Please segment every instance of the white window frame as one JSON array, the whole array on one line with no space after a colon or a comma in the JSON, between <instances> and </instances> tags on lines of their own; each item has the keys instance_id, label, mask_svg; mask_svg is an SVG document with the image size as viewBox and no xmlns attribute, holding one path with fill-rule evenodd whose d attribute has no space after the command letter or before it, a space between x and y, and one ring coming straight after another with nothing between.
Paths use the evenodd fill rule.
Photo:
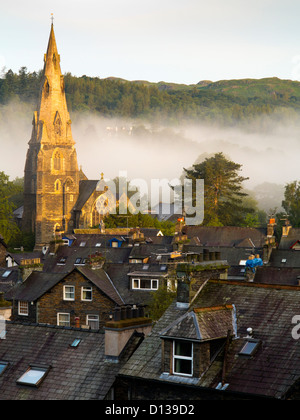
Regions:
<instances>
[{"instance_id":1,"label":"white window frame","mask_svg":"<svg viewBox=\"0 0 300 420\"><path fill-rule=\"evenodd\" d=\"M29 303L26 301L18 301L18 315L21 316L29 316ZM21 306L24 305L23 307ZM26 311L24 310L26 309ZM26 308L25 307L26 305Z\"/></svg>"},{"instance_id":2,"label":"white window frame","mask_svg":"<svg viewBox=\"0 0 300 420\"><path fill-rule=\"evenodd\" d=\"M57 313L57 326L64 326L69 327L70 325L70 313ZM61 325L60 322L60 317L62 315L64 315L68 316L68 321L63 321L64 325ZM65 325L66 322L68 322L68 325Z\"/></svg>"},{"instance_id":3,"label":"white window frame","mask_svg":"<svg viewBox=\"0 0 300 420\"><path fill-rule=\"evenodd\" d=\"M93 298L93 288L90 286L85 286L81 287L81 300L85 302L91 302ZM83 295L85 291L87 291L91 292L91 298L89 299L85 299L84 300Z\"/></svg>"},{"instance_id":4,"label":"white window frame","mask_svg":"<svg viewBox=\"0 0 300 420\"><path fill-rule=\"evenodd\" d=\"M193 363L193 357L194 347L192 342L190 343L191 345L191 357L181 356L175 354L176 347L176 343L181 341L179 340L173 340L173 353L172 358L173 358L172 362L173 368L173 374L175 375L189 377L193 377L193 372L194 368ZM175 361L179 359L180 360L186 360L191 362L191 374L187 374L175 371L176 365Z\"/></svg>"},{"instance_id":5,"label":"white window frame","mask_svg":"<svg viewBox=\"0 0 300 420\"><path fill-rule=\"evenodd\" d=\"M71 285L64 285L63 288L63 300L66 301L75 301L75 290L75 286ZM73 288L74 292L73 291L74 297L74 298L70 298L66 297L66 288ZM71 294L70 292L67 293Z\"/></svg>"},{"instance_id":6,"label":"white window frame","mask_svg":"<svg viewBox=\"0 0 300 420\"><path fill-rule=\"evenodd\" d=\"M89 323L89 321L96 322L98 322L98 328L95 329L99 329L100 327L100 320L99 315L89 314L86 317L86 325L89 326L90 326ZM96 319L88 319L91 317L98 318Z\"/></svg>"},{"instance_id":7,"label":"white window frame","mask_svg":"<svg viewBox=\"0 0 300 420\"><path fill-rule=\"evenodd\" d=\"M155 291L159 289L159 280L157 279L145 279L151 282L151 284L150 288L142 288L141 285L141 280L143 280L144 279L136 278L132 278L132 289L135 290L140 290L149 291L147 290ZM138 287L136 287L135 288L134 283L136 280L138 283ZM154 282L157 282L157 287L155 287L153 286Z\"/></svg>"}]
</instances>

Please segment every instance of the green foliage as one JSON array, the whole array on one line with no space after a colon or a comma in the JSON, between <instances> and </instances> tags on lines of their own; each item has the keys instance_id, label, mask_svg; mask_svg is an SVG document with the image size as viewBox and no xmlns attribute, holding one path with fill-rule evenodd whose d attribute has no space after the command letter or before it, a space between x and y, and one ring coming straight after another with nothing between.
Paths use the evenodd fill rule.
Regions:
<instances>
[{"instance_id":1,"label":"green foliage","mask_svg":"<svg viewBox=\"0 0 300 420\"><path fill-rule=\"evenodd\" d=\"M201 82L196 85L183 85L168 83L152 83L145 81L136 81L130 82L123 79L111 78L102 79L95 77L75 77L70 73L64 74L66 94L69 110L73 111L98 113L110 117L122 117L139 118L155 120L168 120L172 122L194 120L216 124L241 124L268 116L277 121L281 119L291 119L295 121L299 118L300 106L300 83L295 81L281 80L276 78L260 79L248 79L214 82ZM39 93L42 71L29 73L26 67L22 67L17 74L9 70L0 79L0 105L16 99L31 104L36 103Z\"/></svg>"},{"instance_id":2,"label":"green foliage","mask_svg":"<svg viewBox=\"0 0 300 420\"><path fill-rule=\"evenodd\" d=\"M139 214L124 216L116 214L110 214L106 216L105 221L105 228L111 228L126 227L133 228L137 227L144 228L153 228L161 230L165 236L170 236L174 235L175 231L175 223L168 221L159 221L155 218L149 215L145 214L137 213Z\"/></svg>"},{"instance_id":3,"label":"green foliage","mask_svg":"<svg viewBox=\"0 0 300 420\"><path fill-rule=\"evenodd\" d=\"M192 169L185 169L187 177L192 180L200 179L204 179L204 220L203 224L207 226L239 226L243 224L248 213L252 213L254 208L243 205L243 199L248 195L243 191L242 182L248 179L237 174L241 169L241 165L229 160L221 153L216 153L213 157L207 158L201 163L194 164Z\"/></svg>"},{"instance_id":4,"label":"green foliage","mask_svg":"<svg viewBox=\"0 0 300 420\"><path fill-rule=\"evenodd\" d=\"M151 292L151 296L150 300L148 304L148 308L147 313L150 318L154 321L158 321L176 297L176 293L177 292L168 290L166 286L161 286L157 291L153 292Z\"/></svg>"},{"instance_id":5,"label":"green foliage","mask_svg":"<svg viewBox=\"0 0 300 420\"><path fill-rule=\"evenodd\" d=\"M282 202L282 206L286 212L288 216L289 221L293 227L300 227L300 181L294 181L293 183L287 184L285 188L284 199Z\"/></svg>"},{"instance_id":6,"label":"green foliage","mask_svg":"<svg viewBox=\"0 0 300 420\"><path fill-rule=\"evenodd\" d=\"M11 198L21 191L21 187L17 185L13 182L9 181L9 177L4 172L0 172L0 233L3 237L6 243L7 243L19 233L19 230L14 220L13 215L13 211L16 207L11 200Z\"/></svg>"}]
</instances>

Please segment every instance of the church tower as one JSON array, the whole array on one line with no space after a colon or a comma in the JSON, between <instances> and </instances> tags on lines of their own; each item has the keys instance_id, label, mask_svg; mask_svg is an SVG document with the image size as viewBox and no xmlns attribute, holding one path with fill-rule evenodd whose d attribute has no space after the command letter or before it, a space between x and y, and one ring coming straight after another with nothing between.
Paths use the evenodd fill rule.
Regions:
<instances>
[{"instance_id":1,"label":"church tower","mask_svg":"<svg viewBox=\"0 0 300 420\"><path fill-rule=\"evenodd\" d=\"M35 248L40 249L54 239L57 232L66 232L72 229L71 213L79 194L79 173L75 143L72 136L70 116L68 112L65 94L64 78L61 72L60 63L60 57L58 53L52 21L47 51L44 57L44 66L37 111L34 112L32 133L26 158L24 184L24 203L23 226L24 231L34 231L36 242Z\"/></svg>"}]
</instances>

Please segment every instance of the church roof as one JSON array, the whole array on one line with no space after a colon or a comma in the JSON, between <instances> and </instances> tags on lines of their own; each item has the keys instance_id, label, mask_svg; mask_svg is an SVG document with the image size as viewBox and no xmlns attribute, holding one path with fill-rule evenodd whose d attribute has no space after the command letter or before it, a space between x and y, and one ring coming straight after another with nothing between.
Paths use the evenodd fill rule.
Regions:
<instances>
[{"instance_id":1,"label":"church roof","mask_svg":"<svg viewBox=\"0 0 300 420\"><path fill-rule=\"evenodd\" d=\"M81 210L87 201L93 193L94 192L99 181L95 180L81 180L79 186L79 195L76 203L73 209L77 211Z\"/></svg>"}]
</instances>

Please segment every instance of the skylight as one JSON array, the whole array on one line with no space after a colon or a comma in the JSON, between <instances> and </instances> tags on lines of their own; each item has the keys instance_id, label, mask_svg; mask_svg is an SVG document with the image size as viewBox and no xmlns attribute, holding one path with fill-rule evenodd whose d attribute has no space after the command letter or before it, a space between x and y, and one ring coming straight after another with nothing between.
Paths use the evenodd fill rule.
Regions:
<instances>
[{"instance_id":1,"label":"skylight","mask_svg":"<svg viewBox=\"0 0 300 420\"><path fill-rule=\"evenodd\" d=\"M39 386L42 381L45 377L49 370L49 368L32 367L28 367L30 368L17 380L18 385L19 384L31 386Z\"/></svg>"},{"instance_id":2,"label":"skylight","mask_svg":"<svg viewBox=\"0 0 300 420\"><path fill-rule=\"evenodd\" d=\"M81 339L75 339L71 345L71 347L75 348L78 347L79 343L80 345Z\"/></svg>"},{"instance_id":3,"label":"skylight","mask_svg":"<svg viewBox=\"0 0 300 420\"><path fill-rule=\"evenodd\" d=\"M258 347L260 343L260 341L258 340L248 340L244 345L239 353L240 355L251 356L254 354Z\"/></svg>"},{"instance_id":4,"label":"skylight","mask_svg":"<svg viewBox=\"0 0 300 420\"><path fill-rule=\"evenodd\" d=\"M6 278L10 275L11 271L12 270L6 270L2 275L3 278Z\"/></svg>"},{"instance_id":5,"label":"skylight","mask_svg":"<svg viewBox=\"0 0 300 420\"><path fill-rule=\"evenodd\" d=\"M85 247L86 246L86 242L82 241L79 246L81 247Z\"/></svg>"},{"instance_id":6,"label":"skylight","mask_svg":"<svg viewBox=\"0 0 300 420\"><path fill-rule=\"evenodd\" d=\"M0 360L0 376L1 376L3 372L4 372L8 365L8 363L6 362L1 362Z\"/></svg>"}]
</instances>

